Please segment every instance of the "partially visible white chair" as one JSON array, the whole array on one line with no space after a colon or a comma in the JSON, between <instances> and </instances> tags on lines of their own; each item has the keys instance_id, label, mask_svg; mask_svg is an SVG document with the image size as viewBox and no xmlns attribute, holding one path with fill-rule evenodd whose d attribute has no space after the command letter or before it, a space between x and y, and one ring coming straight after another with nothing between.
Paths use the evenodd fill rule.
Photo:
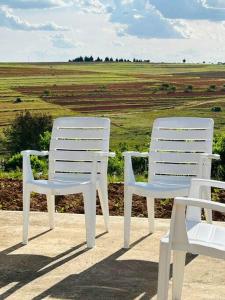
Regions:
<instances>
[{"instance_id":1,"label":"partially visible white chair","mask_svg":"<svg viewBox=\"0 0 225 300\"><path fill-rule=\"evenodd\" d=\"M158 273L158 300L164 300L168 299L168 293L171 251L173 251L173 275L172 296L172 300L181 300L184 271L186 253L199 254L206 256L222 259L225 259L225 227L206 223L201 221L201 208L218 211L225 213L225 204L218 203L207 200L198 199L201 195L201 189L205 187L209 188L213 187L225 189L225 182L201 179L193 179L191 185L189 198L175 198L173 209L169 234L162 238L160 246L159 275Z\"/></svg>"},{"instance_id":2,"label":"partially visible white chair","mask_svg":"<svg viewBox=\"0 0 225 300\"><path fill-rule=\"evenodd\" d=\"M33 150L22 151L23 159L23 244L28 244L28 238L29 217L30 205L30 196L31 192L41 193L47 195L47 203L49 216L50 228L54 229L55 195L65 195L78 193L82 193L84 199L85 217L87 246L91 248L95 245L96 200L96 187L98 191L104 218L106 230L108 231L109 214L108 201L107 172L108 156L114 156L114 153L109 153L110 120L105 118L87 117L66 117L64 118L59 118L54 121L50 145L50 152L31 151ZM31 155L37 155L42 156L49 155L49 173L48 180L35 180L32 173L30 158Z\"/></svg>"},{"instance_id":3,"label":"partially visible white chair","mask_svg":"<svg viewBox=\"0 0 225 300\"><path fill-rule=\"evenodd\" d=\"M147 198L147 203L149 226L149 232L154 233L154 198L173 198L177 196L188 196L191 178L195 177L206 178L210 178L211 170L211 161L213 158L218 159L219 155L212 155L213 131L214 123L212 119L204 118L176 117L172 118L160 118L155 120L153 125L150 148L149 152L144 153L134 152L124 152L125 159L124 198L124 247L128 249L130 241L130 228L132 200L132 195L136 194ZM132 164L132 157L145 157L149 159L148 182L136 182L135 179ZM206 199L211 199L211 190L206 188L203 190ZM211 212L207 210L207 218L211 221Z\"/></svg>"}]
</instances>

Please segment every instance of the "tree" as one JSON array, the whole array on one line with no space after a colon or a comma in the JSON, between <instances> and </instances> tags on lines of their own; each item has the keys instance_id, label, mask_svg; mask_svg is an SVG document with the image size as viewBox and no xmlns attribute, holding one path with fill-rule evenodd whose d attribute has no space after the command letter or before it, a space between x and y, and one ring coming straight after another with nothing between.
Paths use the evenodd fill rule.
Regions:
<instances>
[{"instance_id":1,"label":"tree","mask_svg":"<svg viewBox=\"0 0 225 300\"><path fill-rule=\"evenodd\" d=\"M109 62L109 58L107 57L105 57L105 62Z\"/></svg>"},{"instance_id":2,"label":"tree","mask_svg":"<svg viewBox=\"0 0 225 300\"><path fill-rule=\"evenodd\" d=\"M11 126L4 130L4 133L6 141L6 150L10 152L10 154L14 154L19 152L23 150L29 149L40 150L40 135L47 131L51 131L52 127L52 116L45 114L37 114L33 115L28 111L26 111L17 115Z\"/></svg>"},{"instance_id":3,"label":"tree","mask_svg":"<svg viewBox=\"0 0 225 300\"><path fill-rule=\"evenodd\" d=\"M186 59L183 59L183 63L186 63Z\"/></svg>"}]
</instances>

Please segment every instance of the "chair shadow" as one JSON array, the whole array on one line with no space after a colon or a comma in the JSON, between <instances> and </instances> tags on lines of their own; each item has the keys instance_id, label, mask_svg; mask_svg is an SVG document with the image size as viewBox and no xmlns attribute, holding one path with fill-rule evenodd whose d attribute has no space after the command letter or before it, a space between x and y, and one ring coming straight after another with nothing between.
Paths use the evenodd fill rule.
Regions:
<instances>
[{"instance_id":1,"label":"chair shadow","mask_svg":"<svg viewBox=\"0 0 225 300\"><path fill-rule=\"evenodd\" d=\"M23 244L19 243L0 252L0 288L3 288L13 283L17 282L16 284L0 295L0 299L5 299L11 295L19 289L27 284L60 266L69 261L90 250L90 249L86 247L86 242L83 242L68 250L52 258L47 256L27 254L10 254L13 252L23 247ZM51 230L48 230L30 238L29 241L37 238L45 234ZM96 236L96 240L107 233L108 232L104 232Z\"/></svg>"},{"instance_id":2,"label":"chair shadow","mask_svg":"<svg viewBox=\"0 0 225 300\"><path fill-rule=\"evenodd\" d=\"M119 258L130 249L121 249L99 262L88 269L78 274L74 274L67 277L60 282L45 291L32 299L39 300L49 297L64 299L124 299L150 299L157 294L158 263L141 260L120 260ZM0 295L0 299L5 299L27 284L84 253L90 249L86 248L86 241L52 258L47 256L24 254L9 254L23 246L22 244L17 244L5 250L0 253L0 288L4 287L15 282L18 282ZM149 234L131 244L131 248L145 239ZM195 257L188 254L186 263L188 263ZM46 233L45 232L31 238L35 239ZM99 238L107 233L104 232L95 237Z\"/></svg>"},{"instance_id":3,"label":"chair shadow","mask_svg":"<svg viewBox=\"0 0 225 300\"><path fill-rule=\"evenodd\" d=\"M158 272L158 262L151 262L143 260L119 260L120 257L128 251L128 249L120 249L120 250L81 273L77 274L71 275L34 298L34 300L40 300L50 297L58 299L83 299L87 300L98 299L152 299L157 294ZM188 254L186 260L186 264L190 263L194 258L193 255ZM129 247L131 248L145 239L148 235L136 241ZM172 276L172 264L170 267L170 279Z\"/></svg>"}]
</instances>

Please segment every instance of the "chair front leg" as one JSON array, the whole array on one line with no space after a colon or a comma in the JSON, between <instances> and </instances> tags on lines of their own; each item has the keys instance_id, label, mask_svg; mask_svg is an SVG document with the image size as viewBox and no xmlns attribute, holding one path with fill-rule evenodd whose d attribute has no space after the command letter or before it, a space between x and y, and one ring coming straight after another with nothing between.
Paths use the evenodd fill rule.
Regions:
<instances>
[{"instance_id":1,"label":"chair front leg","mask_svg":"<svg viewBox=\"0 0 225 300\"><path fill-rule=\"evenodd\" d=\"M132 195L133 195L131 191L125 186L124 189L124 248L129 248L130 240L130 231L131 219L132 201Z\"/></svg>"},{"instance_id":2,"label":"chair front leg","mask_svg":"<svg viewBox=\"0 0 225 300\"><path fill-rule=\"evenodd\" d=\"M49 223L50 229L54 229L55 225L54 219L55 211L55 196L50 194L48 194L47 196L46 194L47 200L47 206L49 218Z\"/></svg>"},{"instance_id":3,"label":"chair front leg","mask_svg":"<svg viewBox=\"0 0 225 300\"><path fill-rule=\"evenodd\" d=\"M147 197L147 207L148 215L149 229L149 233L154 233L155 228L154 223L154 208L155 204L154 202L154 198Z\"/></svg>"},{"instance_id":4,"label":"chair front leg","mask_svg":"<svg viewBox=\"0 0 225 300\"><path fill-rule=\"evenodd\" d=\"M184 274L185 260L186 256L186 252L180 251L173 251L173 276L172 295L172 300L181 300L183 282Z\"/></svg>"},{"instance_id":5,"label":"chair front leg","mask_svg":"<svg viewBox=\"0 0 225 300\"><path fill-rule=\"evenodd\" d=\"M95 186L82 193L84 194L83 195L84 199L85 221L86 227L86 236L87 246L88 248L92 248L95 246L95 242L96 222L96 188Z\"/></svg>"},{"instance_id":6,"label":"chair front leg","mask_svg":"<svg viewBox=\"0 0 225 300\"><path fill-rule=\"evenodd\" d=\"M29 190L25 187L23 187L23 235L22 242L23 244L27 244L28 243L28 239L29 221L30 203L30 190Z\"/></svg>"},{"instance_id":7,"label":"chair front leg","mask_svg":"<svg viewBox=\"0 0 225 300\"><path fill-rule=\"evenodd\" d=\"M160 251L159 264L158 279L158 283L157 300L167 300L168 298L169 281L170 273L171 249L170 251L169 243L168 243L161 241L160 244Z\"/></svg>"}]
</instances>

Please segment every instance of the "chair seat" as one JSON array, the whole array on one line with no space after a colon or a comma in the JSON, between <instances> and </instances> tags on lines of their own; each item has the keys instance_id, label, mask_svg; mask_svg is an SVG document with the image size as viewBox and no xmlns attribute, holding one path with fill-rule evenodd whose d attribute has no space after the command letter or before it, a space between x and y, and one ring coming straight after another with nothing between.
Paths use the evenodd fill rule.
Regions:
<instances>
[{"instance_id":1,"label":"chair seat","mask_svg":"<svg viewBox=\"0 0 225 300\"><path fill-rule=\"evenodd\" d=\"M189 189L190 185L190 182L184 181L179 182L161 181L156 181L156 180L149 183L141 182L135 182L127 185L134 191L132 192L137 193L143 196L150 197L151 197L151 193L154 198L166 197L167 198L171 197L172 198L176 196L187 196L188 194Z\"/></svg>"},{"instance_id":2,"label":"chair seat","mask_svg":"<svg viewBox=\"0 0 225 300\"><path fill-rule=\"evenodd\" d=\"M33 180L28 182L27 185L30 191L46 194L50 193L53 195L63 195L77 193L83 191L83 187L86 185L90 185L92 181L88 180L65 180L55 179L53 180Z\"/></svg>"},{"instance_id":3,"label":"chair seat","mask_svg":"<svg viewBox=\"0 0 225 300\"><path fill-rule=\"evenodd\" d=\"M189 251L194 254L196 253L200 253L204 255L204 254L208 256L210 251L213 257L224 258L225 260L225 227L204 223L199 223L188 221L187 223L189 246Z\"/></svg>"}]
</instances>

